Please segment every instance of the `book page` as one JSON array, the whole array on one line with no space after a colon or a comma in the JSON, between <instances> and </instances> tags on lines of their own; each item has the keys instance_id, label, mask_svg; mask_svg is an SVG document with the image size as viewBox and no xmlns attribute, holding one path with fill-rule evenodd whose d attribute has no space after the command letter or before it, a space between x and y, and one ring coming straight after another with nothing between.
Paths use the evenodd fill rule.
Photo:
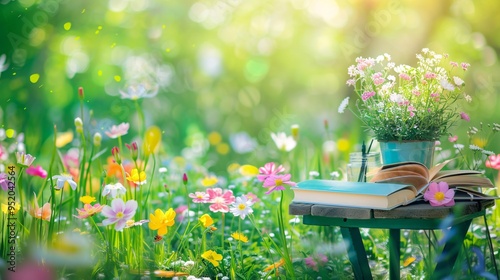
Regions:
<instances>
[{"instance_id":1,"label":"book page","mask_svg":"<svg viewBox=\"0 0 500 280\"><path fill-rule=\"evenodd\" d=\"M421 174L422 177L426 178L430 178L429 175L429 171L426 166L420 163L416 162L402 162L400 163L395 163L393 164L385 165L381 168L380 172L386 172L403 171L407 171L419 174Z\"/></svg>"},{"instance_id":2,"label":"book page","mask_svg":"<svg viewBox=\"0 0 500 280\"><path fill-rule=\"evenodd\" d=\"M429 174L428 176L429 180L428 180L429 182L434 180L436 178L436 174L441 171L443 167L449 163L453 159L450 159L436 165L429 169Z\"/></svg>"},{"instance_id":3,"label":"book page","mask_svg":"<svg viewBox=\"0 0 500 280\"><path fill-rule=\"evenodd\" d=\"M415 187L417 191L417 194L421 192L428 184L427 179L419 175L405 175L407 176L390 177L383 180L380 180L376 182L379 183L398 183L409 184Z\"/></svg>"},{"instance_id":4,"label":"book page","mask_svg":"<svg viewBox=\"0 0 500 280\"><path fill-rule=\"evenodd\" d=\"M447 182L450 187L459 186L473 186L478 187L493 188L495 187L491 181L488 178L480 176L477 176L477 173L473 173L472 175L470 174L467 175L443 176L436 180L435 182Z\"/></svg>"}]
</instances>

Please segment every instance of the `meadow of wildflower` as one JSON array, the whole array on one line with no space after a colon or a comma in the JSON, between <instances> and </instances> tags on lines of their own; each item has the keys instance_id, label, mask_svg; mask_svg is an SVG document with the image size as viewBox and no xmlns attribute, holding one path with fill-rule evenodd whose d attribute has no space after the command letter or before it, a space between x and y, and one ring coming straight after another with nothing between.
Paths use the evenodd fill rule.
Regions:
<instances>
[{"instance_id":1,"label":"meadow of wildflower","mask_svg":"<svg viewBox=\"0 0 500 280\"><path fill-rule=\"evenodd\" d=\"M442 1L230 0L173 1L145 0L72 1L62 0L1 0L0 9L0 279L353 279L353 273L339 228L303 225L301 217L289 214L288 208L293 196L292 186L305 179L344 179L350 152L361 152L361 143L372 138L353 114L338 114L356 94L345 82L349 79L348 68L356 58L389 52L394 62L411 64L416 62L415 52L428 47L471 65L460 81L467 90L466 115L437 144L435 162L454 159L448 167L482 170L498 186L488 194L499 195L500 165L498 82L500 44L496 30L500 2L494 0L474 1ZM484 216L473 221L450 279L497 279L500 265L500 208L490 207ZM443 243L454 233L447 231L450 220L444 219L442 231L403 231L401 239L401 279L429 279ZM388 231L383 229L363 229L361 233L374 279L389 279ZM376 143L371 151L378 152Z\"/></svg>"},{"instance_id":2,"label":"meadow of wildflower","mask_svg":"<svg viewBox=\"0 0 500 280\"><path fill-rule=\"evenodd\" d=\"M270 133L279 156L275 161L235 162L228 163L225 171L218 174L209 170L210 150L220 144L221 136L214 132L205 138L207 157L198 160L180 155L169 155L164 149L161 128L139 121L136 128L128 122L112 125L102 133L90 133L88 127L93 119L82 114L74 117L74 130L60 133L55 126L49 155L30 154L25 148L22 132L2 129L1 153L4 170L0 175L2 189L1 252L3 277L10 279L40 275L41 279L148 279L160 278L193 279L348 279L353 277L338 228L303 226L300 217L288 215L288 206L294 196L290 188L303 178L345 179L341 173L342 167L331 164L334 154L316 150L300 137L300 128L294 124L288 133ZM495 278L495 261L491 256L498 255L499 245L497 239L499 210L490 208L483 220L475 221L467 238L455 276ZM448 233L443 225L444 231L404 231L403 244L402 274L406 277L426 278L433 269L433 258L439 257L439 246ZM375 278L382 279L388 275L387 233L383 230L364 230L363 236ZM492 155L484 163L491 169L499 169L498 156ZM142 116L141 97L123 96L137 103L138 116ZM85 94L81 87L77 93L83 110ZM499 129L496 123L490 133ZM483 151L481 159L488 155ZM305 153L311 153L308 161Z\"/></svg>"}]
</instances>

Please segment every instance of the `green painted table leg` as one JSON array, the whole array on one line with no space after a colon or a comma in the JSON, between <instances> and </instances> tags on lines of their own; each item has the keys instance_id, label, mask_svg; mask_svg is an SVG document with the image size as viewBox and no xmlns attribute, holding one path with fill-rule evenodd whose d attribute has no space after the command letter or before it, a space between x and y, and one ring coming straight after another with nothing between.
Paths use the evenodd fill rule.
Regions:
<instances>
[{"instance_id":1,"label":"green painted table leg","mask_svg":"<svg viewBox=\"0 0 500 280\"><path fill-rule=\"evenodd\" d=\"M437 260L437 264L431 279L442 279L450 275L461 248L470 225L472 220L468 220L461 223L459 223L451 227L450 232L452 236L446 243L442 251Z\"/></svg>"},{"instance_id":2,"label":"green painted table leg","mask_svg":"<svg viewBox=\"0 0 500 280\"><path fill-rule=\"evenodd\" d=\"M341 231L347 250L349 259L352 265L355 279L368 280L373 279L371 274L365 249L362 240L360 233L359 228L350 228L340 227Z\"/></svg>"},{"instance_id":3,"label":"green painted table leg","mask_svg":"<svg viewBox=\"0 0 500 280\"><path fill-rule=\"evenodd\" d=\"M389 232L389 241L390 263L390 279L393 280L399 280L400 278L400 229L390 229Z\"/></svg>"}]
</instances>

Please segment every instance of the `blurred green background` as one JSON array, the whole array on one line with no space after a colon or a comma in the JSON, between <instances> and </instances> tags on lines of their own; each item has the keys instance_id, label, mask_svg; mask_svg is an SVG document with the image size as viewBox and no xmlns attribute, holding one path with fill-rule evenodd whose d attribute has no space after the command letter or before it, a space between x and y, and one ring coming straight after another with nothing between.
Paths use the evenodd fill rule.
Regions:
<instances>
[{"instance_id":1,"label":"blurred green background","mask_svg":"<svg viewBox=\"0 0 500 280\"><path fill-rule=\"evenodd\" d=\"M290 131L291 124L299 124L301 133L314 141L325 136L323 121L328 120L330 130L336 138L360 139L364 133L358 122L350 112L339 116L337 109L342 99L355 93L344 83L348 79L347 68L359 56L374 56L388 52L396 63L416 63L415 54L425 47L438 52L446 52L456 61L466 61L472 65L465 78L473 102L466 110L472 117L471 125L500 121L498 90L500 73L498 58L500 47L500 17L500 0L419 1L377 0L336 1L332 0L188 0L110 0L106 1L26 0L18 1L0 0L0 56L5 54L5 62L0 67L0 127L25 132L27 151L36 154L52 139L54 123L60 131L73 130L73 119L79 115L78 86L85 89L85 113L92 116L92 122L87 124L91 131L103 131L120 122L131 121L132 132L126 136L125 142L131 141L137 133L135 102L120 98L119 91L138 81L159 85L158 96L140 100L146 115L146 124L157 124L164 132L163 141L169 154L178 154L197 137L216 130L227 144L235 133L246 132L248 137L260 145L270 145L269 132ZM458 128L458 134L465 138L466 126ZM500 151L500 145L494 143L489 150ZM246 152L235 153L233 144L229 155L240 155Z\"/></svg>"}]
</instances>

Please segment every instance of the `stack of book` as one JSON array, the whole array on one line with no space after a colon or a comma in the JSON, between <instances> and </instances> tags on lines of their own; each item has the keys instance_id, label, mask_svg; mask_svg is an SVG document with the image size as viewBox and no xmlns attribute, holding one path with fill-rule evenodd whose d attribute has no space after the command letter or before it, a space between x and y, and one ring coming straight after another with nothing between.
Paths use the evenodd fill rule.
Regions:
<instances>
[{"instance_id":1,"label":"stack of book","mask_svg":"<svg viewBox=\"0 0 500 280\"><path fill-rule=\"evenodd\" d=\"M416 162L403 162L382 166L369 183L326 180L309 180L301 182L293 188L294 196L293 202L302 203L309 203L339 206L389 210L402 205L406 205L421 199L430 182L445 182L455 190L455 200L478 200L485 199L489 200L499 198L482 193L482 188L494 188L493 183L479 171L471 170L441 170L450 161L446 161L429 169L423 164Z\"/></svg>"}]
</instances>

